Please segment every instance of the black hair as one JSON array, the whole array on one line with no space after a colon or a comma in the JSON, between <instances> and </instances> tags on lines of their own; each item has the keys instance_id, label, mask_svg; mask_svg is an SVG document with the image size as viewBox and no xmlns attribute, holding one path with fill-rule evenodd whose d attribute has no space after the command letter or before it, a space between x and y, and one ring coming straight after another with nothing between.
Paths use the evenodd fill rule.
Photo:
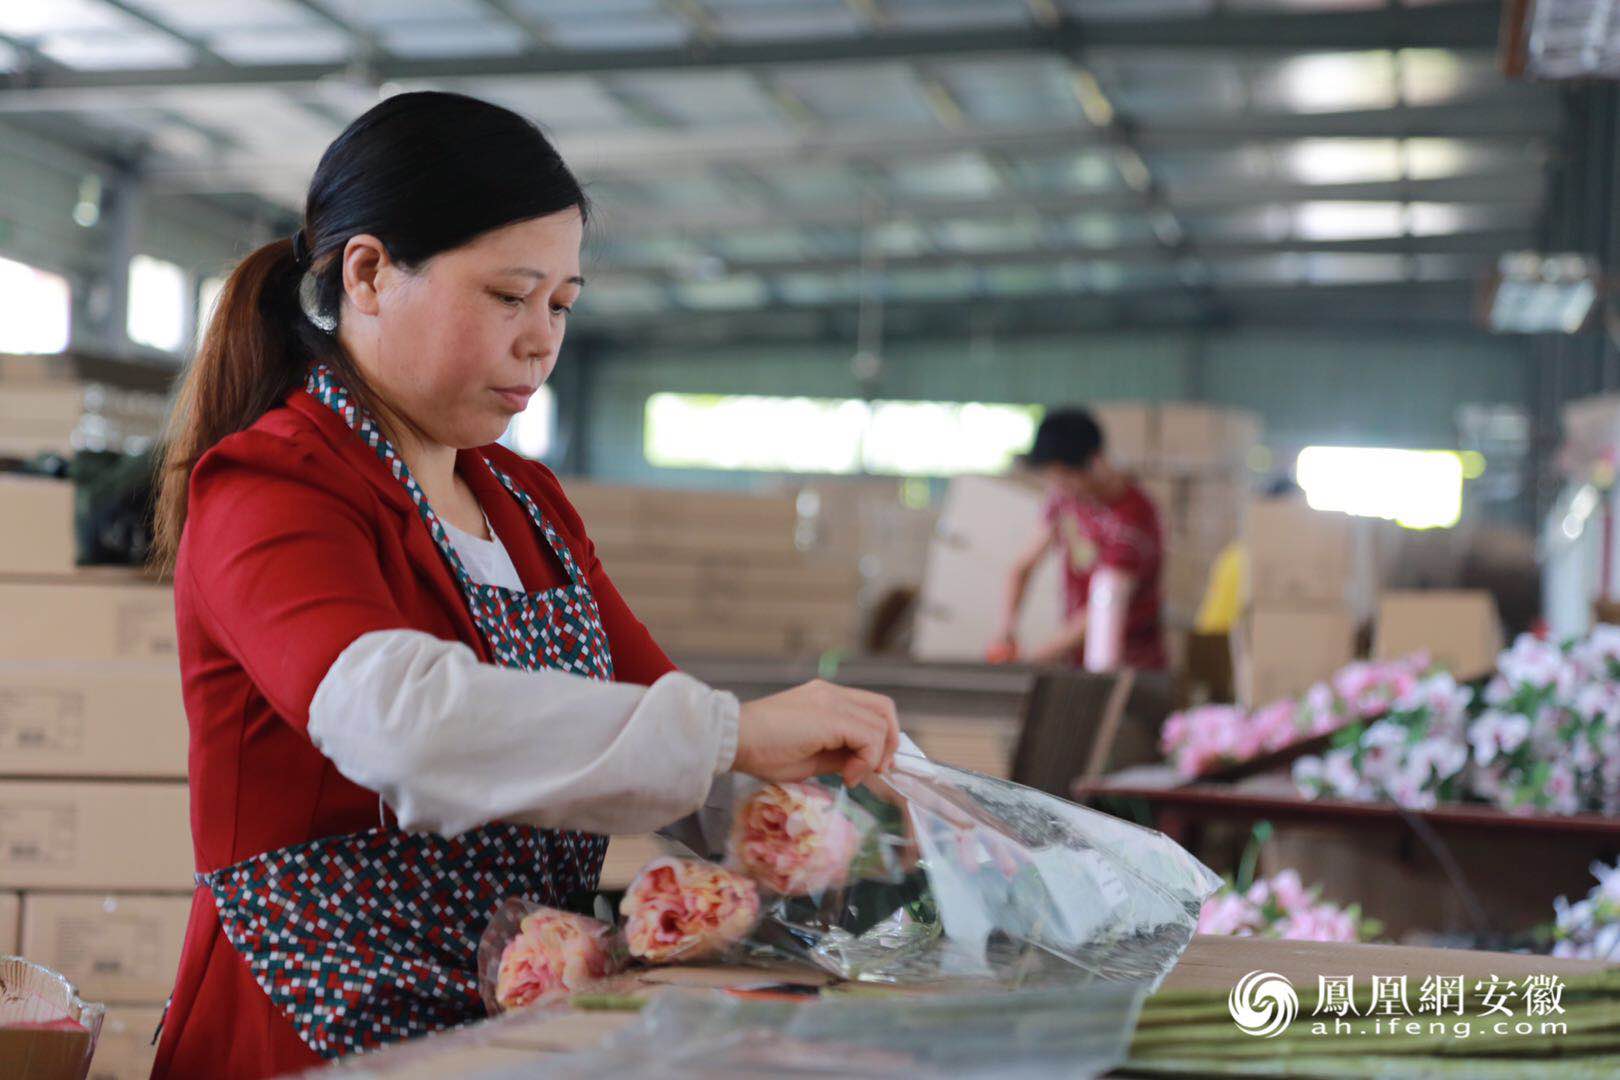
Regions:
<instances>
[{"instance_id":1,"label":"black hair","mask_svg":"<svg viewBox=\"0 0 1620 1080\"><path fill-rule=\"evenodd\" d=\"M536 124L507 109L466 95L427 91L392 95L352 122L324 152L308 188L302 232L314 278L315 315L336 319L343 286L340 254L351 237L367 233L381 240L393 260L409 268L505 225L575 208L586 218L590 207L582 187Z\"/></svg>"},{"instance_id":2,"label":"black hair","mask_svg":"<svg viewBox=\"0 0 1620 1080\"><path fill-rule=\"evenodd\" d=\"M1033 466L1060 464L1080 468L1086 468L1104 451L1105 445L1102 429L1090 412L1079 406L1049 410L1038 427L1031 450L1023 459L1026 464Z\"/></svg>"}]
</instances>

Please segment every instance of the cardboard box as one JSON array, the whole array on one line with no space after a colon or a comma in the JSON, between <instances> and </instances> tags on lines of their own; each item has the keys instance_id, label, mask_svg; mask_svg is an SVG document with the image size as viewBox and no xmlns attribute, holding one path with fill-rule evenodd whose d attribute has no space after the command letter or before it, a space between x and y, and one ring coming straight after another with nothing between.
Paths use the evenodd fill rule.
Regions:
<instances>
[{"instance_id":1,"label":"cardboard box","mask_svg":"<svg viewBox=\"0 0 1620 1080\"><path fill-rule=\"evenodd\" d=\"M77 366L72 357L58 354L0 354L0 383L13 384L31 384L76 380Z\"/></svg>"},{"instance_id":2,"label":"cardboard box","mask_svg":"<svg viewBox=\"0 0 1620 1080\"><path fill-rule=\"evenodd\" d=\"M1229 471L1242 469L1252 446L1258 441L1259 420L1251 414L1199 403L1165 403L1159 407L1157 426L1159 466L1168 470L1205 471Z\"/></svg>"},{"instance_id":3,"label":"cardboard box","mask_svg":"<svg viewBox=\"0 0 1620 1080\"><path fill-rule=\"evenodd\" d=\"M1179 499L1181 483L1174 477L1152 474L1147 474L1136 477L1136 483L1153 504L1159 516L1162 525L1167 531L1180 516Z\"/></svg>"},{"instance_id":4,"label":"cardboard box","mask_svg":"<svg viewBox=\"0 0 1620 1080\"><path fill-rule=\"evenodd\" d=\"M1009 778L1020 725L1020 721L983 718L958 718L930 717L920 719L907 717L906 732L929 758L950 765L1001 778Z\"/></svg>"},{"instance_id":5,"label":"cardboard box","mask_svg":"<svg viewBox=\"0 0 1620 1080\"><path fill-rule=\"evenodd\" d=\"M52 479L21 476L0 476L0 520L7 523L0 531L0 574L68 574L73 572L77 545L74 533L74 489L71 483Z\"/></svg>"},{"instance_id":6,"label":"cardboard box","mask_svg":"<svg viewBox=\"0 0 1620 1080\"><path fill-rule=\"evenodd\" d=\"M723 525L651 527L630 522L610 521L604 524L587 524L590 536L605 564L622 561L637 554L670 559L741 557L750 561L774 558L789 565L800 564L805 556L796 548L792 531L743 527L727 529Z\"/></svg>"},{"instance_id":7,"label":"cardboard box","mask_svg":"<svg viewBox=\"0 0 1620 1080\"><path fill-rule=\"evenodd\" d=\"M999 627L1006 580L1014 552L1005 549L995 554L979 549L963 551L940 545L932 551L915 618L912 653L916 659L982 661ZM1017 637L1026 646L1037 645L1055 636L1062 625L1065 609L1063 568L1055 554L1039 564L1028 585Z\"/></svg>"},{"instance_id":8,"label":"cardboard box","mask_svg":"<svg viewBox=\"0 0 1620 1080\"><path fill-rule=\"evenodd\" d=\"M41 425L48 424L65 425L71 428L85 411L85 387L75 382L53 383L39 382L9 384L0 396L0 427L8 427L14 422Z\"/></svg>"},{"instance_id":9,"label":"cardboard box","mask_svg":"<svg viewBox=\"0 0 1620 1080\"><path fill-rule=\"evenodd\" d=\"M24 896L21 929L22 955L67 977L86 1000L136 1003L168 998L175 975L192 903L190 896L92 895L37 892Z\"/></svg>"},{"instance_id":10,"label":"cardboard box","mask_svg":"<svg viewBox=\"0 0 1620 1080\"><path fill-rule=\"evenodd\" d=\"M13 1025L0 1027L0 1075L10 1080L78 1080L83 1076L92 1050L90 1032L79 1025L59 1027L25 1027Z\"/></svg>"},{"instance_id":11,"label":"cardboard box","mask_svg":"<svg viewBox=\"0 0 1620 1080\"><path fill-rule=\"evenodd\" d=\"M74 783L22 780L0 782L0 881L19 889L98 889L148 891L191 890L194 865L187 790L184 784L136 783Z\"/></svg>"},{"instance_id":12,"label":"cardboard box","mask_svg":"<svg viewBox=\"0 0 1620 1080\"><path fill-rule=\"evenodd\" d=\"M1381 598L1372 653L1378 659L1394 659L1417 652L1427 652L1439 664L1460 680L1477 678L1493 671L1503 646L1503 634L1494 599L1484 590L1422 590L1385 592Z\"/></svg>"},{"instance_id":13,"label":"cardboard box","mask_svg":"<svg viewBox=\"0 0 1620 1080\"><path fill-rule=\"evenodd\" d=\"M20 928L20 895L12 892L0 892L0 956L17 954Z\"/></svg>"},{"instance_id":14,"label":"cardboard box","mask_svg":"<svg viewBox=\"0 0 1620 1080\"><path fill-rule=\"evenodd\" d=\"M10 661L75 660L90 662L137 660L174 661L177 655L173 594L171 588L143 581L133 573L86 573L69 578L33 581L16 579L0 580L0 656Z\"/></svg>"},{"instance_id":15,"label":"cardboard box","mask_svg":"<svg viewBox=\"0 0 1620 1080\"><path fill-rule=\"evenodd\" d=\"M788 657L813 654L820 651L808 640L810 636L790 628L750 628L706 626L690 622L668 625L649 622L647 627L657 642L667 653L679 658L715 656L770 657Z\"/></svg>"},{"instance_id":16,"label":"cardboard box","mask_svg":"<svg viewBox=\"0 0 1620 1080\"><path fill-rule=\"evenodd\" d=\"M591 536L604 526L622 526L651 532L680 531L682 527L721 532L733 528L773 532L790 544L799 517L795 497L790 494L762 494L683 490L569 482L564 491L584 521Z\"/></svg>"},{"instance_id":17,"label":"cardboard box","mask_svg":"<svg viewBox=\"0 0 1620 1080\"><path fill-rule=\"evenodd\" d=\"M1253 708L1286 698L1299 697L1313 684L1333 674L1353 659L1356 622L1349 610L1341 605L1310 608L1256 608L1245 615L1233 632L1233 651L1236 689L1240 703Z\"/></svg>"},{"instance_id":18,"label":"cardboard box","mask_svg":"<svg viewBox=\"0 0 1620 1080\"><path fill-rule=\"evenodd\" d=\"M836 600L854 605L862 580L854 565L808 561L801 568L751 565L744 561L725 562L712 559L672 560L643 555L636 558L620 558L605 566L613 583L632 605L647 599L674 598L689 599L695 604L712 595L791 600Z\"/></svg>"},{"instance_id":19,"label":"cardboard box","mask_svg":"<svg viewBox=\"0 0 1620 1080\"><path fill-rule=\"evenodd\" d=\"M1227 437L1224 416L1221 410L1211 406L1193 403L1165 403L1158 408L1158 460L1161 466L1170 469L1196 469L1227 466L1230 462L1226 443Z\"/></svg>"},{"instance_id":20,"label":"cardboard box","mask_svg":"<svg viewBox=\"0 0 1620 1080\"><path fill-rule=\"evenodd\" d=\"M118 1005L108 1008L86 1080L146 1080L150 1075L157 1049L154 1039L164 1011L162 1003L140 1005Z\"/></svg>"},{"instance_id":21,"label":"cardboard box","mask_svg":"<svg viewBox=\"0 0 1620 1080\"><path fill-rule=\"evenodd\" d=\"M1142 468L1151 466L1157 459L1157 426L1154 406L1144 403L1111 403L1092 406L1090 410L1103 430L1105 454L1112 464L1126 468Z\"/></svg>"},{"instance_id":22,"label":"cardboard box","mask_svg":"<svg viewBox=\"0 0 1620 1080\"><path fill-rule=\"evenodd\" d=\"M600 888L604 890L621 890L627 887L636 874L648 862L665 853L653 834L611 836L605 857L600 879Z\"/></svg>"},{"instance_id":23,"label":"cardboard box","mask_svg":"<svg viewBox=\"0 0 1620 1080\"><path fill-rule=\"evenodd\" d=\"M1010 481L979 477L959 477L950 481L938 529L930 545L913 638L913 656L928 660L982 660L999 626L1008 575L1014 559L1043 527L1041 494ZM1061 626L1065 610L1062 567L1055 554L1038 567L1028 587L1019 630L1020 641L1033 644L1052 637Z\"/></svg>"},{"instance_id":24,"label":"cardboard box","mask_svg":"<svg viewBox=\"0 0 1620 1080\"><path fill-rule=\"evenodd\" d=\"M188 731L178 671L173 664L134 662L87 664L75 662L0 663L0 777L139 777L185 779L187 767Z\"/></svg>"},{"instance_id":25,"label":"cardboard box","mask_svg":"<svg viewBox=\"0 0 1620 1080\"><path fill-rule=\"evenodd\" d=\"M1248 509L1243 531L1248 562L1246 601L1255 605L1342 603L1352 578L1354 559L1354 521L1345 514L1312 510L1303 500L1273 499L1254 502Z\"/></svg>"},{"instance_id":26,"label":"cardboard box","mask_svg":"<svg viewBox=\"0 0 1620 1080\"><path fill-rule=\"evenodd\" d=\"M732 596L722 593L711 593L693 598L646 598L635 609L637 615L650 625L679 625L694 623L716 627L787 628L814 627L854 633L856 613L852 597L836 597L820 600L791 600L746 594Z\"/></svg>"},{"instance_id":27,"label":"cardboard box","mask_svg":"<svg viewBox=\"0 0 1620 1080\"><path fill-rule=\"evenodd\" d=\"M1236 465L1247 466L1252 451L1260 444L1263 426L1258 415L1245 411L1236 410L1227 412L1227 439L1230 452Z\"/></svg>"},{"instance_id":28,"label":"cardboard box","mask_svg":"<svg viewBox=\"0 0 1620 1080\"><path fill-rule=\"evenodd\" d=\"M1215 556L1172 545L1167 550L1161 582L1161 594L1167 604L1178 613L1195 612L1201 604L1208 589L1210 575Z\"/></svg>"},{"instance_id":29,"label":"cardboard box","mask_svg":"<svg viewBox=\"0 0 1620 1080\"><path fill-rule=\"evenodd\" d=\"M27 457L40 453L64 453L72 450L74 434L84 409L84 391L82 386L74 382L55 383L24 380L14 384L9 382L0 397L0 454Z\"/></svg>"}]
</instances>

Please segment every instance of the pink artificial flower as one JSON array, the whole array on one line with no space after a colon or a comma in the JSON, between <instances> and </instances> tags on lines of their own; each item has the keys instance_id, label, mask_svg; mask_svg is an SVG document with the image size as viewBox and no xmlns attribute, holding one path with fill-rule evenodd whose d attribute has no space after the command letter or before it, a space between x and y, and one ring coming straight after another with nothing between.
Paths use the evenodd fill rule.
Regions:
<instances>
[{"instance_id":1,"label":"pink artificial flower","mask_svg":"<svg viewBox=\"0 0 1620 1080\"><path fill-rule=\"evenodd\" d=\"M1392 704L1409 692L1421 674L1431 664L1427 655L1421 653L1390 661L1370 661L1351 664L1340 671L1332 680L1333 690L1346 705L1346 710L1352 717L1365 719L1388 711Z\"/></svg>"},{"instance_id":2,"label":"pink artificial flower","mask_svg":"<svg viewBox=\"0 0 1620 1080\"><path fill-rule=\"evenodd\" d=\"M1329 683L1316 683L1308 690L1300 705L1300 714L1297 720L1299 726L1307 736L1316 736L1341 728L1349 719L1339 707L1339 698Z\"/></svg>"},{"instance_id":3,"label":"pink artificial flower","mask_svg":"<svg viewBox=\"0 0 1620 1080\"><path fill-rule=\"evenodd\" d=\"M751 880L713 864L701 860L661 857L643 866L619 904L630 955L655 963L692 961L713 956L745 938L757 921L760 905L759 893Z\"/></svg>"},{"instance_id":4,"label":"pink artificial flower","mask_svg":"<svg viewBox=\"0 0 1620 1080\"><path fill-rule=\"evenodd\" d=\"M1183 778L1193 778L1227 762L1245 760L1256 753L1249 717L1241 708L1228 705L1207 705L1176 714L1167 720L1161 733L1161 747Z\"/></svg>"},{"instance_id":5,"label":"pink artificial flower","mask_svg":"<svg viewBox=\"0 0 1620 1080\"><path fill-rule=\"evenodd\" d=\"M1219 935L1251 935L1259 926L1259 912L1246 898L1233 892L1222 890L1205 901L1201 909L1197 927L1197 933Z\"/></svg>"},{"instance_id":6,"label":"pink artificial flower","mask_svg":"<svg viewBox=\"0 0 1620 1080\"><path fill-rule=\"evenodd\" d=\"M498 967L496 1001L506 1010L552 999L613 973L617 966L612 945L612 927L593 919L544 907L523 917L518 932L503 950Z\"/></svg>"},{"instance_id":7,"label":"pink artificial flower","mask_svg":"<svg viewBox=\"0 0 1620 1080\"><path fill-rule=\"evenodd\" d=\"M1176 712L1169 716L1161 727L1160 738L1160 750L1167 757L1171 757L1188 737L1188 712Z\"/></svg>"},{"instance_id":8,"label":"pink artificial flower","mask_svg":"<svg viewBox=\"0 0 1620 1080\"><path fill-rule=\"evenodd\" d=\"M1298 712L1296 704L1290 700L1282 700L1271 704L1257 711L1249 720L1250 733L1249 740L1257 752L1273 752L1299 740L1299 730L1295 723Z\"/></svg>"},{"instance_id":9,"label":"pink artificial flower","mask_svg":"<svg viewBox=\"0 0 1620 1080\"><path fill-rule=\"evenodd\" d=\"M815 783L767 784L742 801L735 812L729 850L732 864L775 893L792 896L813 895L844 885L862 839L854 822L840 808L832 790Z\"/></svg>"},{"instance_id":10,"label":"pink artificial flower","mask_svg":"<svg viewBox=\"0 0 1620 1080\"><path fill-rule=\"evenodd\" d=\"M1548 809L1557 814L1576 814L1579 809L1579 800L1574 771L1567 762L1560 760L1554 762L1547 776L1543 790L1548 802Z\"/></svg>"},{"instance_id":11,"label":"pink artificial flower","mask_svg":"<svg viewBox=\"0 0 1620 1080\"><path fill-rule=\"evenodd\" d=\"M1272 894L1284 912L1291 915L1310 909L1314 899L1304 885L1297 871L1288 867L1271 877L1271 888Z\"/></svg>"},{"instance_id":12,"label":"pink artificial flower","mask_svg":"<svg viewBox=\"0 0 1620 1080\"><path fill-rule=\"evenodd\" d=\"M1275 926L1276 935L1286 940L1353 943L1359 941L1360 936L1357 922L1349 912L1330 903L1322 903L1286 918Z\"/></svg>"}]
</instances>

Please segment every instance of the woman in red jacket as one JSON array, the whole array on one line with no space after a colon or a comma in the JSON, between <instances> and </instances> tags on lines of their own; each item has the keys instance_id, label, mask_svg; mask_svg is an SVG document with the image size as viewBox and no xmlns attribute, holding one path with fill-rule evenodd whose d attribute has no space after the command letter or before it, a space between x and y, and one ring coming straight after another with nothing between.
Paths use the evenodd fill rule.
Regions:
<instances>
[{"instance_id":1,"label":"woman in red jacket","mask_svg":"<svg viewBox=\"0 0 1620 1080\"><path fill-rule=\"evenodd\" d=\"M198 887L154 1076L267 1077L481 1017L473 954L491 905L508 895L553 905L595 885L608 833L650 831L699 808L716 776L731 770L779 780L841 770L851 781L888 765L899 739L892 702L819 682L745 705L676 671L612 586L555 476L492 443L555 367L569 311L585 285L578 267L587 200L564 164L534 125L501 108L453 94L396 95L355 121L322 156L297 234L251 253L233 273L179 398L159 500L160 549L173 568L184 692L191 733L189 768Z\"/></svg>"}]
</instances>

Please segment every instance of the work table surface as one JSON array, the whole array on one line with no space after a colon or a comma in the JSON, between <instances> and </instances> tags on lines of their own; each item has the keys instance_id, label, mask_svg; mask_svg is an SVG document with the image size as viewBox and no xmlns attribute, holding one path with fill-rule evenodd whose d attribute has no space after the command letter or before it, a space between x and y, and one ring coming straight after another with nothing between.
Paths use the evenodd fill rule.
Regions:
<instances>
[{"instance_id":1,"label":"work table surface","mask_svg":"<svg viewBox=\"0 0 1620 1080\"><path fill-rule=\"evenodd\" d=\"M1429 975L1516 979L1532 973L1555 974L1567 979L1603 970L1599 963L1512 954L1386 945L1355 945L1207 936L1196 937L1162 987L1163 991L1227 991L1245 973L1259 969L1287 976L1296 987L1315 989L1318 976L1354 976L1360 984L1374 976L1410 976L1414 983ZM329 1080L357 1076L405 1080L424 1080L516 1065L546 1054L588 1049L636 1018L635 1012L548 1008L520 1011L318 1070L305 1076ZM604 992L650 998L677 988L724 989L774 983L824 985L832 980L804 967L698 966L638 970L622 975L601 988Z\"/></svg>"}]
</instances>

